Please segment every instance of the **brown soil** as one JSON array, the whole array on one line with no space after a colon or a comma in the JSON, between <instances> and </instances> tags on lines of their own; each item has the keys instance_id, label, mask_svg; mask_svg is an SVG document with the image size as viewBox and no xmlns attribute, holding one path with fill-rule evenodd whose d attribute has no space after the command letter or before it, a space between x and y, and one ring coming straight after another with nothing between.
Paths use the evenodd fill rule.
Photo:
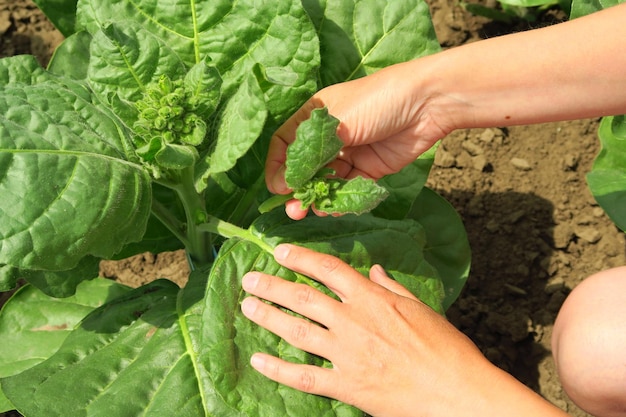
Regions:
<instances>
[{"instance_id":1,"label":"brown soil","mask_svg":"<svg viewBox=\"0 0 626 417\"><path fill-rule=\"evenodd\" d=\"M450 320L474 341L490 360L575 417L588 416L569 401L561 389L550 353L550 337L553 323L560 306L569 292L586 277L597 271L626 263L626 239L595 203L586 186L585 177L599 148L596 136L598 120L583 120L503 129L482 129L458 131L444 139L428 184L449 200L459 212L465 223L473 253L473 265L468 285L449 313ZM26 53L35 54L44 66L62 37L29 0L0 0L0 57ZM530 28L528 24L504 25L471 15L458 6L457 0L430 0L434 23L441 45L446 48L506 33ZM157 255L146 254L120 262L102 262L101 274L137 286L162 275L183 284L188 269L182 252ZM537 24L554 24L564 17L560 11L547 11L540 16Z\"/></svg>"}]
</instances>

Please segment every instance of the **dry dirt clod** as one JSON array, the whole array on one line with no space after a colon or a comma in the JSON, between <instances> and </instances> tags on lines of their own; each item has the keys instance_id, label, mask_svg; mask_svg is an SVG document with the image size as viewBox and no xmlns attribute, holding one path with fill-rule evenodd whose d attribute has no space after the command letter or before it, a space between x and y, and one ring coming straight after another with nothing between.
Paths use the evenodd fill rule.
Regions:
<instances>
[{"instance_id":1,"label":"dry dirt clod","mask_svg":"<svg viewBox=\"0 0 626 417\"><path fill-rule=\"evenodd\" d=\"M525 159L515 157L517 158L512 158L510 162L515 168L524 171L530 171L532 168L529 162Z\"/></svg>"}]
</instances>

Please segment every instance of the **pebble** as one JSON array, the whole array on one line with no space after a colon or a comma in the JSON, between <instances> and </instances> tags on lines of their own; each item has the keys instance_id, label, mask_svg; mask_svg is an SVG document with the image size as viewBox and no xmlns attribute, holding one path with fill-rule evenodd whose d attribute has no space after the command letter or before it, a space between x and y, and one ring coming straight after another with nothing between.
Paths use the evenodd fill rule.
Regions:
<instances>
[{"instance_id":1,"label":"pebble","mask_svg":"<svg viewBox=\"0 0 626 417\"><path fill-rule=\"evenodd\" d=\"M574 230L575 235L587 242L593 244L597 243L602 237L601 233L596 229L592 227L581 227Z\"/></svg>"},{"instance_id":2,"label":"pebble","mask_svg":"<svg viewBox=\"0 0 626 417\"><path fill-rule=\"evenodd\" d=\"M556 224L553 233L554 247L558 249L562 249L567 248L574 235L573 231L572 231L570 226L566 223Z\"/></svg>"},{"instance_id":3,"label":"pebble","mask_svg":"<svg viewBox=\"0 0 626 417\"><path fill-rule=\"evenodd\" d=\"M439 148L435 155L434 161L434 165L444 168L451 168L455 166L456 162L455 157L449 152L442 148Z\"/></svg>"},{"instance_id":4,"label":"pebble","mask_svg":"<svg viewBox=\"0 0 626 417\"><path fill-rule=\"evenodd\" d=\"M471 156L475 156L479 155L483 153L483 149L478 145L472 142L468 141L464 141L462 144L462 148L468 152Z\"/></svg>"},{"instance_id":5,"label":"pebble","mask_svg":"<svg viewBox=\"0 0 626 417\"><path fill-rule=\"evenodd\" d=\"M520 158L512 158L510 162L516 168L520 170L527 171L531 170L532 168L527 160Z\"/></svg>"}]
</instances>

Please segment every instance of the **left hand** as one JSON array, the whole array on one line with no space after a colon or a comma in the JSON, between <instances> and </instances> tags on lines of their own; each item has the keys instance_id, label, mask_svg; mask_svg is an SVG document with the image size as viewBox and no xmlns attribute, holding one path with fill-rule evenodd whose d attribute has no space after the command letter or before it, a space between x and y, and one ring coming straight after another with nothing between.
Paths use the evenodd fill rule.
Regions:
<instances>
[{"instance_id":1,"label":"left hand","mask_svg":"<svg viewBox=\"0 0 626 417\"><path fill-rule=\"evenodd\" d=\"M275 333L296 347L332 361L333 369L291 363L263 353L255 353L250 361L254 368L269 378L302 391L334 398L353 405L368 413L378 416L451 415L490 415L478 406L480 397L490 390L498 373L469 339L451 325L446 319L418 300L405 288L387 276L380 266L372 267L369 280L338 258L293 245L278 245L273 255L281 265L320 281L338 296L341 301L336 300L305 284L298 284L258 272L247 273L243 279L243 287L247 292L280 305L309 318L312 322L288 314L254 297L246 298L242 304L243 312L249 319Z\"/></svg>"}]
</instances>

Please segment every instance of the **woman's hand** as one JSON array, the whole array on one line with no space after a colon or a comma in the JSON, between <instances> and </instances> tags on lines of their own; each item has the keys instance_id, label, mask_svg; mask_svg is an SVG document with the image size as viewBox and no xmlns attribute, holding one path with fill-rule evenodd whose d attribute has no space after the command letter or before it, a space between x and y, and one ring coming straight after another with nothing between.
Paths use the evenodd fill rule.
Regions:
<instances>
[{"instance_id":1,"label":"woman's hand","mask_svg":"<svg viewBox=\"0 0 626 417\"><path fill-rule=\"evenodd\" d=\"M312 322L288 314L254 297L246 298L242 304L243 313L251 320L277 334L296 347L325 358L333 363L332 369L290 363L262 353L255 354L251 359L252 366L267 377L305 392L331 397L353 405L375 416L418 416L486 415L480 406L500 376L468 338L458 331L443 317L415 298L409 291L387 276L379 265L371 268L369 280L337 258L292 245L279 245L275 251L275 258L281 265L311 277L323 283L339 297L341 301L329 297L307 285L294 283L258 272L247 273L243 280L244 289L255 296L271 301L309 318Z\"/></svg>"},{"instance_id":2,"label":"woman's hand","mask_svg":"<svg viewBox=\"0 0 626 417\"><path fill-rule=\"evenodd\" d=\"M415 160L423 152L448 133L452 129L442 129L440 122L434 123L428 118L425 110L428 106L426 98L416 98L408 80L415 79L414 74L408 74L409 68L406 64L399 64L382 70L372 75L348 82L334 85L321 90L309 100L276 131L271 140L265 167L266 182L269 190L277 194L286 194L290 191L285 182L284 175L287 146L295 140L297 126L310 117L312 109L326 106L331 114L340 120L338 135L345 144L337 159L330 164L339 177L351 179L358 176L377 179L398 171ZM307 213L299 209L299 203L295 201L287 205L287 214L294 219L300 219Z\"/></svg>"}]
</instances>

